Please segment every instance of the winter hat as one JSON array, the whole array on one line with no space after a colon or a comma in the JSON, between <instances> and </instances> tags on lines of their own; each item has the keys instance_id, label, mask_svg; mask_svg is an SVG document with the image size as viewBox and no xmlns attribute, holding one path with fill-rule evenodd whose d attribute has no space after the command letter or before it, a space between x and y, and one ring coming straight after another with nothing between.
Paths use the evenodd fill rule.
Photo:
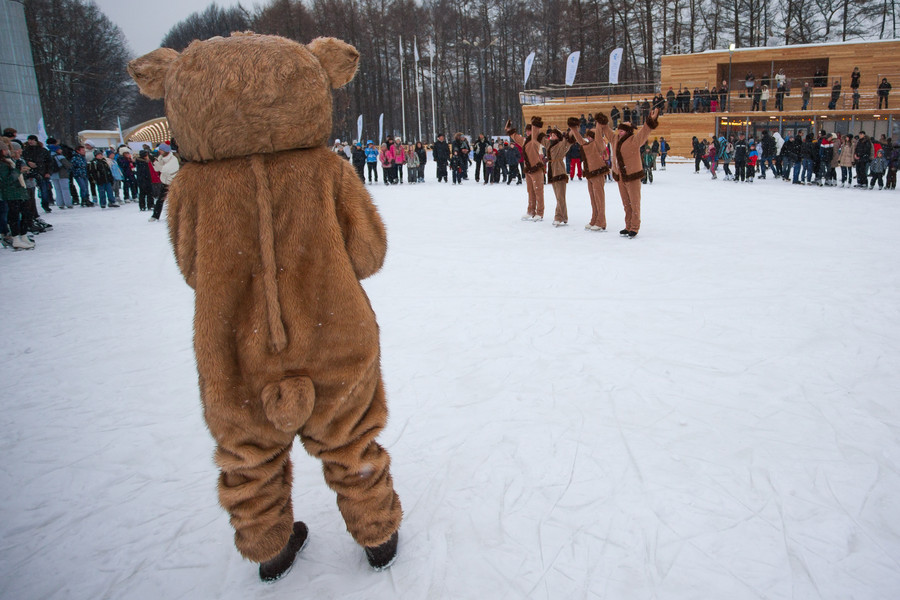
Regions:
<instances>
[{"instance_id":1,"label":"winter hat","mask_svg":"<svg viewBox=\"0 0 900 600\"><path fill-rule=\"evenodd\" d=\"M12 140L9 145L15 150L22 150L22 146L20 142L16 140Z\"/></svg>"},{"instance_id":2,"label":"winter hat","mask_svg":"<svg viewBox=\"0 0 900 600\"><path fill-rule=\"evenodd\" d=\"M157 150L161 152L171 152L171 146L166 143L162 143L157 146Z\"/></svg>"},{"instance_id":3,"label":"winter hat","mask_svg":"<svg viewBox=\"0 0 900 600\"><path fill-rule=\"evenodd\" d=\"M38 137L36 135L32 134L32 135L27 136L27 140L31 140L38 141Z\"/></svg>"},{"instance_id":4,"label":"winter hat","mask_svg":"<svg viewBox=\"0 0 900 600\"><path fill-rule=\"evenodd\" d=\"M339 139L335 139L335 144L340 144L341 142L341 140Z\"/></svg>"},{"instance_id":5,"label":"winter hat","mask_svg":"<svg viewBox=\"0 0 900 600\"><path fill-rule=\"evenodd\" d=\"M373 144L373 141L371 140L367 140L367 145Z\"/></svg>"},{"instance_id":6,"label":"winter hat","mask_svg":"<svg viewBox=\"0 0 900 600\"><path fill-rule=\"evenodd\" d=\"M97 149L93 151L94 156L101 156L103 155L103 151L99 149Z\"/></svg>"}]
</instances>

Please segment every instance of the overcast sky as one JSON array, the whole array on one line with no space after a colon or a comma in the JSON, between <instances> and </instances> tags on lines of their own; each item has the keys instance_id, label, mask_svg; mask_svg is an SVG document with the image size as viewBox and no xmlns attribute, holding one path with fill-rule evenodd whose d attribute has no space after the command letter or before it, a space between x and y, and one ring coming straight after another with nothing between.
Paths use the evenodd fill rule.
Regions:
<instances>
[{"instance_id":1,"label":"overcast sky","mask_svg":"<svg viewBox=\"0 0 900 600\"><path fill-rule=\"evenodd\" d=\"M148 0L144 1L124 0L95 0L96 4L111 21L120 27L136 57L158 48L163 37L174 25L194 12L204 11L214 0ZM238 0L215 0L220 7L230 7L238 4ZM249 10L257 3L246 0L241 4Z\"/></svg>"}]
</instances>

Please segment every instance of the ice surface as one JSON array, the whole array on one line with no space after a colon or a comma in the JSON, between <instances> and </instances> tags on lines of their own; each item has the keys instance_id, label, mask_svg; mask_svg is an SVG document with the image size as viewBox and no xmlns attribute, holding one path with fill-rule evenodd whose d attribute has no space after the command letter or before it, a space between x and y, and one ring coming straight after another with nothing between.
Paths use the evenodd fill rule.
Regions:
<instances>
[{"instance_id":1,"label":"ice surface","mask_svg":"<svg viewBox=\"0 0 900 600\"><path fill-rule=\"evenodd\" d=\"M345 529L317 462L295 447L295 511L310 527L311 539L290 575L272 586L259 583L255 566L236 554L227 517L217 503L211 439L202 422L191 343L192 294L177 272L163 223L150 224L132 203L116 211L76 209L46 216L56 230L38 237L35 252L0 252L3 407L0 423L0 597L5 599L400 598L808 599L894 600L900 593L900 272L897 268L900 197L896 193L802 187L771 180L735 184L692 174L692 165L671 166L643 190L643 227L636 240L622 240L623 212L615 184L607 184L609 233L584 232L590 209L584 181L569 185L569 228L519 221L526 205L524 186L440 185L426 185L369 186L389 231L389 255L383 271L364 283L381 325L383 365L392 418L381 439L392 453L394 478L405 509L398 560L388 572L373 573ZM547 218L553 215L553 192L546 187Z\"/></svg>"}]
</instances>

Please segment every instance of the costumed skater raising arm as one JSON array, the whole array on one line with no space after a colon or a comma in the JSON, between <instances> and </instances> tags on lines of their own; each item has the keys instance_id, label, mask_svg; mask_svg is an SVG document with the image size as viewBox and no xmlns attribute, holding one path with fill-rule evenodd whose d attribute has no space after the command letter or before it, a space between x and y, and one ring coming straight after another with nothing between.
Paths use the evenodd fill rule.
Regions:
<instances>
[{"instance_id":1,"label":"costumed skater raising arm","mask_svg":"<svg viewBox=\"0 0 900 600\"><path fill-rule=\"evenodd\" d=\"M526 215L522 217L522 221L542 221L544 212L544 200L543 196L544 178L544 165L540 149L540 143L544 138L544 134L540 131L544 124L540 117L532 117L530 125L526 126L526 137L517 133L516 129L512 128L510 119L508 120L505 129L512 140L522 148L523 152L524 165L526 185L528 193L528 206Z\"/></svg>"},{"instance_id":2,"label":"costumed skater raising arm","mask_svg":"<svg viewBox=\"0 0 900 600\"><path fill-rule=\"evenodd\" d=\"M591 129L586 132L586 138L581 135L579 129L580 121L573 117L568 120L570 134L577 142L581 148L583 167L587 181L592 210L591 222L584 227L593 231L606 231L605 202L605 194L604 187L606 175L610 170L605 161L606 145L602 133L598 133L598 129ZM598 127L608 125L608 117L602 113L598 113L594 119Z\"/></svg>"},{"instance_id":3,"label":"costumed skater raising arm","mask_svg":"<svg viewBox=\"0 0 900 600\"><path fill-rule=\"evenodd\" d=\"M617 181L625 212L625 228L619 232L621 236L633 239L639 233L641 222L641 180L644 175L640 152L640 148L647 140L650 134L658 125L659 108L652 110L647 121L637 132L629 121L621 122L615 133L605 124L601 125L601 130L610 142L611 148L613 178Z\"/></svg>"},{"instance_id":4,"label":"costumed skater raising arm","mask_svg":"<svg viewBox=\"0 0 900 600\"><path fill-rule=\"evenodd\" d=\"M575 139L565 136L557 127L549 127L547 131L548 135L542 142L549 160L548 166L549 170L548 179L553 189L557 203L553 226L558 227L567 225L568 219L566 201L566 188L569 178L565 165L565 156Z\"/></svg>"}]
</instances>

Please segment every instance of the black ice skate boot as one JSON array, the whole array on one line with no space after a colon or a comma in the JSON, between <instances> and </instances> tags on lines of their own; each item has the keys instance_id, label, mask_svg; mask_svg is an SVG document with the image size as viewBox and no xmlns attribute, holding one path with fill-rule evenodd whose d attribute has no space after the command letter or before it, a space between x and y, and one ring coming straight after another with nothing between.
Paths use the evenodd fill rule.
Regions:
<instances>
[{"instance_id":1,"label":"black ice skate boot","mask_svg":"<svg viewBox=\"0 0 900 600\"><path fill-rule=\"evenodd\" d=\"M260 564L259 569L259 576L262 581L268 583L275 582L289 572L294 562L296 556L305 546L308 540L308 527L302 522L297 520L294 524L292 533L286 545L278 555L271 559Z\"/></svg>"},{"instance_id":2,"label":"black ice skate boot","mask_svg":"<svg viewBox=\"0 0 900 600\"><path fill-rule=\"evenodd\" d=\"M398 544L398 532L395 532L388 541L376 547L365 547L365 553L369 563L376 571L381 571L390 567L393 563L396 557Z\"/></svg>"}]
</instances>

